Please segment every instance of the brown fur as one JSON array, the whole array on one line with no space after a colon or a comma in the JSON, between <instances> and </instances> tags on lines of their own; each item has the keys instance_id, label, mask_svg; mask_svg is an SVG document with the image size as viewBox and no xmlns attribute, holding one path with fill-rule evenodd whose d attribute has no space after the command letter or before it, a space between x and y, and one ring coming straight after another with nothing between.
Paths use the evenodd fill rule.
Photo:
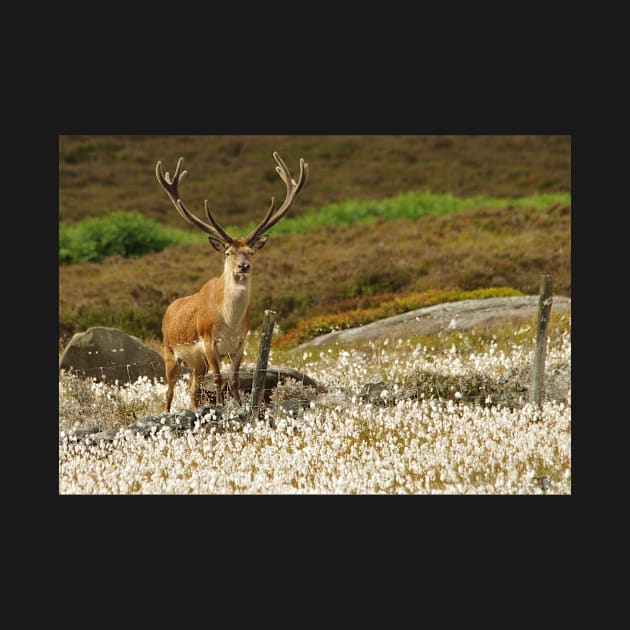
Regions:
<instances>
[{"instance_id":1,"label":"brown fur","mask_svg":"<svg viewBox=\"0 0 630 630\"><path fill-rule=\"evenodd\" d=\"M277 164L276 170L286 186L286 198L277 210L274 196L264 219L243 239L234 239L217 223L209 209L207 199L204 203L208 224L191 213L180 198L178 187L187 171L183 170L183 157L179 158L173 177L163 172L160 160L156 164L156 177L182 218L209 234L210 245L225 255L224 272L217 278L210 279L196 294L175 300L168 308L163 318L162 328L167 385L166 410L170 411L175 384L182 362L193 370L190 387L191 402L194 408L200 405L201 386L209 368L212 373L217 405L223 403L223 385L220 369L220 361L227 356L232 361L229 380L230 390L236 402L240 405L239 372L243 351L243 342L249 330L250 320L248 311L251 281L251 259L255 251L264 247L268 237L263 234L282 218L293 202L296 195L308 180L308 164L300 157L300 174L297 182L293 180L288 168L276 151L273 156Z\"/></svg>"},{"instance_id":2,"label":"brown fur","mask_svg":"<svg viewBox=\"0 0 630 630\"><path fill-rule=\"evenodd\" d=\"M196 294L175 300L166 310L162 323L162 329L167 386L166 411L170 411L174 388L181 364L185 364L192 369L190 388L191 403L194 409L201 404L201 387L207 371L211 370L217 404L223 403L223 382L220 371L220 363L226 357L231 360L229 389L236 402L240 404L239 373L244 341L250 328L249 302L251 283L251 260L255 249L261 249L266 242L266 237L261 237L250 247L241 240L236 240L230 245L225 247L225 259L224 270L220 277L209 279ZM250 264L247 274L238 272L240 264Z\"/></svg>"}]
</instances>

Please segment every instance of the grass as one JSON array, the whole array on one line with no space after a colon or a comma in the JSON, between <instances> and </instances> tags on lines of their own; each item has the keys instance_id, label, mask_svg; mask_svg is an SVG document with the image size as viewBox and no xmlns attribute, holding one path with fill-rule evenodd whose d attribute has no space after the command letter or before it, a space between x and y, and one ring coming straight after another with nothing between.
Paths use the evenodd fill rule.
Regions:
<instances>
[{"instance_id":1,"label":"grass","mask_svg":"<svg viewBox=\"0 0 630 630\"><path fill-rule=\"evenodd\" d=\"M328 389L323 393L304 392L298 384L290 384L273 397L305 396L310 407L296 417L270 405L265 414L274 423L260 422L254 426L226 420L223 427L210 422L180 436L166 429L147 439L123 434L112 443L61 441L59 448L59 494L571 494L571 366L570 315L554 313L550 321L545 401L539 410L527 403L527 388L533 353L535 321L516 327L505 325L464 333L449 332L421 340L401 340L325 350L300 357L272 350L271 364L285 364L305 371ZM166 386L143 378L133 384L107 385L62 376L60 380L60 431L78 427L121 428L160 409ZM387 395L377 402L364 402L360 395L364 383L384 379ZM177 384L173 411L188 407L185 379ZM417 399L399 398L404 387L415 388ZM255 346L255 336L247 342L250 353Z\"/></svg>"},{"instance_id":2,"label":"grass","mask_svg":"<svg viewBox=\"0 0 630 630\"><path fill-rule=\"evenodd\" d=\"M186 136L117 135L65 135L59 137L59 214L62 245L76 228L74 243L87 249L90 262L65 264L59 267L59 341L64 345L74 333L93 325L115 326L148 341L159 337L161 317L172 299L197 292L206 280L222 271L222 257L208 247L204 235L181 219L156 181L155 162L162 159L165 170L172 170L181 155L190 174L180 189L190 210L202 215L206 197L219 222L239 234L261 219L271 196L281 197L284 188L274 169L272 152L278 150L293 171L302 156L310 163L311 178L285 219L272 228L269 246L255 258L251 310L253 328L260 326L264 309L274 309L285 332L304 319L377 306L372 299L385 294L407 295L452 287L467 291L497 287L537 294L540 273L552 273L556 294L571 295L571 140L569 136L270 135ZM113 247L124 239L104 237L96 249L82 233L87 219L111 218L111 212L138 214L165 231L171 240L184 239L179 244L127 259L129 247ZM103 250L110 256L99 263L94 249ZM116 223L109 220L103 230L106 235ZM66 248L61 261L74 260Z\"/></svg>"},{"instance_id":3,"label":"grass","mask_svg":"<svg viewBox=\"0 0 630 630\"><path fill-rule=\"evenodd\" d=\"M461 198L448 194L439 195L430 193L413 191L377 201L348 200L340 203L330 204L296 218L286 217L269 231L270 235L296 234L303 235L313 230L332 229L351 224L371 226L375 224L400 219L416 220L422 217L447 214L478 208L524 209L530 208L542 211L559 205L568 206L571 201L570 195L565 193L534 195L512 200L481 196ZM137 212L124 212L118 211L85 220L73 225L60 224L59 235L59 263L66 264L89 262L100 262L111 256L135 257L182 243L206 242L208 235L199 231L193 233L180 229L163 226L154 219L145 217ZM257 224L251 223L240 227L226 226L227 232L234 235L250 232Z\"/></svg>"},{"instance_id":4,"label":"grass","mask_svg":"<svg viewBox=\"0 0 630 630\"><path fill-rule=\"evenodd\" d=\"M351 199L370 202L397 196L411 190L454 195L465 199L479 195L508 199L551 193L570 193L570 136L525 136L461 135L457 136L387 135L181 135L61 135L59 139L59 219L68 226L113 210L135 211L169 226L195 232L194 228L184 223L158 185L155 175L155 163L162 159L164 170L172 172L180 155L189 174L181 190L186 205L194 212L203 214L203 200L207 199L220 224L239 228L261 219L271 197L280 197L285 189L274 169L273 151L278 151L293 172L297 169L300 156L309 162L311 174L309 182L290 211L291 218Z\"/></svg>"},{"instance_id":5,"label":"grass","mask_svg":"<svg viewBox=\"0 0 630 630\"><path fill-rule=\"evenodd\" d=\"M260 326L265 308L275 310L283 331L289 331L306 319L377 306L388 298L454 288L462 292L493 288L511 289L526 294L538 294L540 273L552 274L555 294L571 296L571 207L560 204L541 209L512 207L504 208L482 207L449 214L425 216L415 220L398 219L367 226L355 223L336 227L315 229L305 234L271 235L268 246L254 258L250 308L253 328ZM100 263L66 265L59 267L59 343L66 343L71 335L92 325L106 325L120 328L144 339L160 336L160 321L171 300L197 292L205 281L222 271L222 257L205 243L181 244L133 259L114 256Z\"/></svg>"},{"instance_id":6,"label":"grass","mask_svg":"<svg viewBox=\"0 0 630 630\"><path fill-rule=\"evenodd\" d=\"M338 203L326 205L316 210L292 219L286 218L271 230L269 234L303 234L313 229L322 228L328 229L350 224L370 225L400 219L416 220L422 217L447 214L479 208L532 208L538 210L544 210L556 205L570 205L571 198L569 193L557 193L542 195L532 195L516 199L500 199L482 195L466 198L457 197L451 194L435 194L428 192L411 191L392 197L379 200L348 200Z\"/></svg>"},{"instance_id":7,"label":"grass","mask_svg":"<svg viewBox=\"0 0 630 630\"><path fill-rule=\"evenodd\" d=\"M181 155L190 174L181 190L188 207L199 214L206 198L220 223L240 232L261 218L272 196L283 192L270 154L277 149L292 170L301 156L310 163L311 179L287 217L273 229L268 247L255 258L251 305L253 329L246 342L246 363L254 362L264 308L278 311L279 336L307 320L347 325L352 317L369 317L431 295L450 299L449 286L460 295L489 289L537 294L541 273L552 274L555 295L571 295L571 138L563 136L88 136L59 137L59 217L64 229L81 228L83 221L116 212L137 213L169 229L187 231L191 240L129 259L123 250L100 262L62 265L59 269L59 348L76 332L94 324L119 327L159 350L159 321L173 299L196 292L207 279L221 272L222 261L196 230L183 222L157 184L153 168L159 158L171 172ZM459 494L571 494L570 316L552 313L546 367L547 396L541 410L527 404L527 386L533 351L534 323L459 333L450 331L421 338L368 342L351 347L331 346L298 355L287 347L272 347L270 362L303 371L327 388L325 393L304 392L297 382L276 392L275 398L305 397L310 407L297 417L267 409L275 424L203 426L181 437L164 431L147 440L122 435L115 443L76 443L68 439L59 445L59 494L214 494L218 493ZM108 386L59 376L59 428L83 427L122 428L162 408L165 385L147 380ZM382 401L367 404L360 398L363 385L380 379L386 382ZM184 378L175 387L174 410L188 407ZM397 399L405 388L412 389L418 397Z\"/></svg>"},{"instance_id":8,"label":"grass","mask_svg":"<svg viewBox=\"0 0 630 630\"><path fill-rule=\"evenodd\" d=\"M488 392L495 392L494 404L509 401L512 406L521 406L525 400L512 398L511 393L518 391L521 397L528 387L530 363L525 362L518 374L514 372L494 380L491 373L484 374L475 365L477 357L506 357L518 353L524 355L534 351L536 326L535 318L525 321L518 320L479 326L465 332L448 330L400 339L387 338L341 344L331 342L299 354L291 351L293 347L273 344L269 356L269 364L293 368L301 372L318 377L325 384L337 389L340 372L333 366L350 354L361 359L366 368L362 374L355 373L355 384L346 386L356 394L359 377L366 382L386 374L386 380L404 387L416 387L420 397L457 400L473 400L479 397L479 392L471 394L479 382L484 382ZM93 382L63 372L60 381L62 390L60 418L60 431L76 427L96 426L100 429L121 428L148 415L161 413L165 388L147 389L148 380L114 386ZM549 386L559 369L564 370L564 378L570 377L566 364L553 358L555 348L571 338L571 317L569 313L553 312L550 317L548 332L550 358L546 363L548 397L562 399L566 384ZM260 346L260 331L254 331L245 338L243 365L255 364ZM289 384L274 390L274 399L279 400L306 395L310 401L314 397L301 386ZM426 363L422 371L407 370L407 360L421 353ZM448 357L466 357L470 362L468 369L453 374L454 363ZM188 395L180 380L178 404L182 409L189 406ZM459 382L461 397L454 398L453 382ZM449 364L449 370L436 369L443 357ZM161 343L147 344L161 353Z\"/></svg>"},{"instance_id":9,"label":"grass","mask_svg":"<svg viewBox=\"0 0 630 630\"><path fill-rule=\"evenodd\" d=\"M436 194L428 192L410 191L393 197L376 200L361 200L353 199L327 205L294 218L286 217L269 231L269 235L304 234L316 229L332 229L351 224L356 224L369 226L398 219L416 220L422 217L449 214L479 208L520 209L529 208L542 211L558 205L570 206L571 198L570 193L553 193L541 195L531 195L515 199L503 199L482 195L466 198L457 197L451 194ZM249 232L258 223L252 222L239 229L244 233ZM226 230L230 233L238 234L239 227L229 226Z\"/></svg>"}]
</instances>

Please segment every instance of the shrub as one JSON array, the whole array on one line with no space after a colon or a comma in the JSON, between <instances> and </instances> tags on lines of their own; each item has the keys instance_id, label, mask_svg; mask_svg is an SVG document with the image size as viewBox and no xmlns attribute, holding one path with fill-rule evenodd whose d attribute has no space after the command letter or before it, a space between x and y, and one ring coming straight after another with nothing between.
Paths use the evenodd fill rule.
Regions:
<instances>
[{"instance_id":1,"label":"shrub","mask_svg":"<svg viewBox=\"0 0 630 630\"><path fill-rule=\"evenodd\" d=\"M113 255L128 257L137 257L166 248L189 238L185 232L163 227L159 223L136 212L125 212L113 211L101 217L88 219L75 226L59 225L59 264L67 264L89 262L100 262Z\"/></svg>"}]
</instances>

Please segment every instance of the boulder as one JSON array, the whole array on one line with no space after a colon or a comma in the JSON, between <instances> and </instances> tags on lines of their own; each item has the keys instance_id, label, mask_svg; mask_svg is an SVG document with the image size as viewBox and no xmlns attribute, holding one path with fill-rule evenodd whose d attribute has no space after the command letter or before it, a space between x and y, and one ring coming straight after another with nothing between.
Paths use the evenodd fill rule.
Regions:
<instances>
[{"instance_id":1,"label":"boulder","mask_svg":"<svg viewBox=\"0 0 630 630\"><path fill-rule=\"evenodd\" d=\"M163 357L136 337L130 335L119 329L106 327L91 327L84 332L75 334L65 349L59 361L59 368L72 372L80 376L90 378L95 377L98 381L115 382L133 382L140 377L163 378L165 373Z\"/></svg>"},{"instance_id":2,"label":"boulder","mask_svg":"<svg viewBox=\"0 0 630 630\"><path fill-rule=\"evenodd\" d=\"M392 405L403 400L412 400L417 399L417 390L415 389L386 384L379 375L374 380L365 384L360 392L360 400L363 402L378 405Z\"/></svg>"},{"instance_id":3,"label":"boulder","mask_svg":"<svg viewBox=\"0 0 630 630\"><path fill-rule=\"evenodd\" d=\"M266 394L270 393L270 389L274 388L290 379L309 387L313 387L318 391L325 391L325 388L305 374L292 368L284 367L268 367L265 371L264 388ZM242 391L251 391L256 369L256 365L241 365L240 372L240 387ZM211 388L211 376L206 376L205 386L209 389ZM228 377L228 372L221 372L225 381Z\"/></svg>"},{"instance_id":4,"label":"boulder","mask_svg":"<svg viewBox=\"0 0 630 630\"><path fill-rule=\"evenodd\" d=\"M378 339L388 339L405 338L438 333L442 331L468 330L510 321L532 321L537 315L539 295L496 298L473 299L444 303L409 311L360 326L326 333L293 348L291 352L300 353L325 345L352 343ZM563 296L553 296L552 312L571 312L571 299Z\"/></svg>"},{"instance_id":5,"label":"boulder","mask_svg":"<svg viewBox=\"0 0 630 630\"><path fill-rule=\"evenodd\" d=\"M164 378L165 372L163 357L136 337L128 334L119 329L106 327L91 327L84 332L75 334L64 350L59 362L59 368L87 378L95 377L99 381L113 382L117 379L120 383L136 381L141 375L151 378ZM307 386L313 387L320 391L326 391L318 383L303 373L291 368L281 367L271 367L266 370L264 385L264 396L267 403L273 388L290 379ZM240 379L241 391L247 392L251 391L256 365L242 365ZM212 390L211 374L207 374L205 384L206 390ZM180 368L180 376L191 371L183 364ZM228 379L229 369L221 371L224 381Z\"/></svg>"}]
</instances>

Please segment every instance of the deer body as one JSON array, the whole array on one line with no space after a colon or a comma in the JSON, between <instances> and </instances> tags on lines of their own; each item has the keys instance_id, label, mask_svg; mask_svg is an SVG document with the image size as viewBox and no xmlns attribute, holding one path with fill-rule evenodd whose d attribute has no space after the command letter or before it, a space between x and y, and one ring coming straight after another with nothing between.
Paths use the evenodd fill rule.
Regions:
<instances>
[{"instance_id":1,"label":"deer body","mask_svg":"<svg viewBox=\"0 0 630 630\"><path fill-rule=\"evenodd\" d=\"M220 362L227 357L231 360L231 367L229 384L236 401L240 404L238 375L243 351L243 344L250 328L249 306L251 275L233 272L230 256L226 256L223 274L208 281L196 294L175 300L166 310L162 324L166 375L168 384L175 383L179 375L179 364L185 364L193 370L190 387L191 400L196 408L200 405L200 388L209 366L213 373L213 384L217 393L217 403L222 397L223 384L220 372ZM173 393L172 388L167 391L167 409L170 409Z\"/></svg>"},{"instance_id":2,"label":"deer body","mask_svg":"<svg viewBox=\"0 0 630 630\"><path fill-rule=\"evenodd\" d=\"M190 388L191 405L195 408L200 406L202 385L207 371L211 371L217 404L223 403L224 385L220 370L220 363L226 357L230 359L229 389L236 402L241 403L239 389L239 371L243 353L243 344L250 327L249 304L251 288L251 262L255 251L264 248L268 238L264 233L284 215L308 177L308 165L300 160L300 176L297 183L291 179L288 169L276 152L274 156L279 165L276 169L287 186L287 196L281 208L275 211L275 198L262 222L243 239L231 238L215 221L205 201L205 211L210 223L205 223L186 209L178 194L178 184L188 171L181 171L183 157L179 160L172 181L168 173L163 176L160 161L156 167L156 176L182 217L208 233L210 245L225 255L224 269L221 275L206 282L197 293L177 299L169 305L163 318L162 330L167 387L165 410L169 412L181 363L192 369Z\"/></svg>"}]
</instances>

